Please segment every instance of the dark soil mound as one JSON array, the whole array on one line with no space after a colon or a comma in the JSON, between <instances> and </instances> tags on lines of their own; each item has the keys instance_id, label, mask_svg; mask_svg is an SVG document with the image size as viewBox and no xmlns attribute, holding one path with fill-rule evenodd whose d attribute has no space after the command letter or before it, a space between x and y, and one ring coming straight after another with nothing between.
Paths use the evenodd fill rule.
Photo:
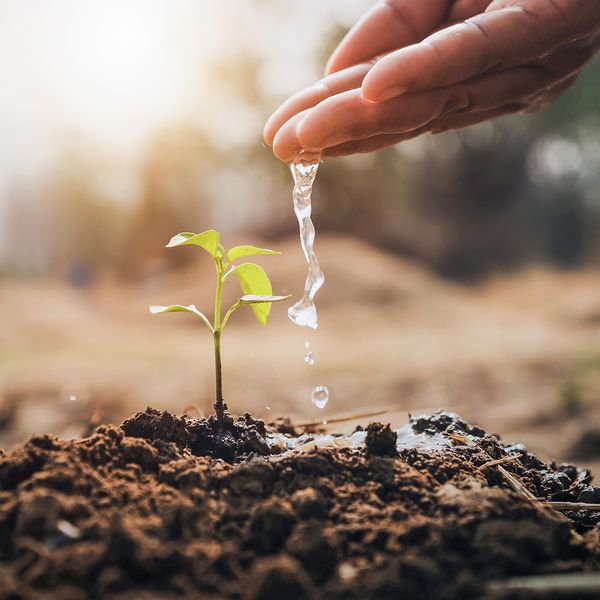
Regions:
<instances>
[{"instance_id":1,"label":"dark soil mound","mask_svg":"<svg viewBox=\"0 0 600 600\"><path fill-rule=\"evenodd\" d=\"M253 419L248 412L235 421L230 414L225 413L223 430L219 432L216 414L206 418L188 419L163 412L148 407L146 410L123 422L121 426L126 436L143 438L151 442L173 442L179 450L187 449L196 456L209 456L222 459L232 463L237 460L244 460L255 454L263 456L270 454L271 450L265 439L267 433L264 421Z\"/></svg>"},{"instance_id":2,"label":"dark soil mound","mask_svg":"<svg viewBox=\"0 0 600 600\"><path fill-rule=\"evenodd\" d=\"M502 447L498 440L448 414L411 421L415 434L447 435L456 445L442 450L395 449L396 433L378 424L367 428L366 447L271 453L264 424L247 415L234 422L230 417L225 432L218 432L212 420L189 420L149 409L118 426L101 426L85 440L62 441L50 436L35 436L23 447L0 457L0 599L156 598L343 599L460 599L510 596L488 590L489 583L520 575L586 571L597 567L597 523L600 513L591 511L570 512L565 517L509 489L502 474L490 461L513 454L516 458L502 465L536 496L569 502L596 496L588 473L570 465L546 465L520 446Z\"/></svg>"}]
</instances>

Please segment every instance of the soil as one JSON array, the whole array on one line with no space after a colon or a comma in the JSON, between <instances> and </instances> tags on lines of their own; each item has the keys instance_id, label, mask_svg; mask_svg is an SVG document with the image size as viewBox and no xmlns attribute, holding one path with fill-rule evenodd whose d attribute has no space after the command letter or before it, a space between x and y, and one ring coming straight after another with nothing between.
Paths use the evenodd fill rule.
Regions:
<instances>
[{"instance_id":1,"label":"soil","mask_svg":"<svg viewBox=\"0 0 600 600\"><path fill-rule=\"evenodd\" d=\"M501 465L537 497L563 501L600 502L600 488L592 486L589 472L571 465L546 464L519 445L503 446L499 439L445 412L410 420L414 433L445 437L451 445L440 450L423 447L396 449L396 432L379 423L368 426L364 447L314 448L305 452L284 451L267 443L268 427L249 415L229 420L221 433L213 419L188 419L148 408L118 426L102 425L86 438L64 441L49 435L36 435L20 448L0 456L0 599L12 599L157 598L338 599L418 599L518 598L515 592L492 591L489 585L516 576L594 571L600 561L600 512L582 511L560 514L511 490L499 470L488 462L511 455L516 458ZM282 421L278 427L291 434L293 425Z\"/></svg>"}]
</instances>

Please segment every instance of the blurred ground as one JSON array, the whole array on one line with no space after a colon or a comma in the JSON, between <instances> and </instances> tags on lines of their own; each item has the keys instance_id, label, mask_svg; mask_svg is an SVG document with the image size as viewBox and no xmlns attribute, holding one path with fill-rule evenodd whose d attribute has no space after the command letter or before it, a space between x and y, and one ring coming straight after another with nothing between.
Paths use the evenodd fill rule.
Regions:
<instances>
[{"instance_id":1,"label":"blurred ground","mask_svg":"<svg viewBox=\"0 0 600 600\"><path fill-rule=\"evenodd\" d=\"M413 263L345 237L320 236L316 246L327 280L317 299L321 326L316 333L297 328L287 320L285 307L274 305L271 324L265 329L253 322L250 311L236 313L224 335L224 382L227 402L234 413L248 410L266 419L285 414L299 420L317 420L382 408L390 410L383 420L401 423L407 414L440 407L454 411L511 442L522 442L547 458L568 459L570 449L585 431L600 425L600 271L531 270L496 278L476 287L462 287L437 278ZM67 437L81 435L88 421L117 421L148 405L180 412L191 403L208 412L212 402L212 352L210 336L190 315L149 316L147 304L193 303L210 312L213 283L210 263L202 259L178 272L161 271L161 264L143 286L133 287L106 280L85 291L58 284L29 281L3 282L0 294L0 448L13 445L35 432L47 431ZM284 251L283 257L267 257L260 261L272 276L275 292L300 294L306 269L295 238L267 244ZM323 412L312 406L309 397L313 385L328 385L332 397ZM310 340L316 361L312 367L303 362L305 340ZM578 460L582 465L600 465L590 457Z\"/></svg>"}]
</instances>

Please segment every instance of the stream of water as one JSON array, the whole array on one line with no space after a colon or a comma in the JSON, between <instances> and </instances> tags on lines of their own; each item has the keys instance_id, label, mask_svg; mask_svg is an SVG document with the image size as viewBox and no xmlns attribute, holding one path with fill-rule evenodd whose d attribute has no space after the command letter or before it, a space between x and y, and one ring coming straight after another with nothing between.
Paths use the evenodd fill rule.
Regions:
<instances>
[{"instance_id":1,"label":"stream of water","mask_svg":"<svg viewBox=\"0 0 600 600\"><path fill-rule=\"evenodd\" d=\"M312 204L312 189L317 173L319 161L307 163L292 163L290 167L294 183L293 194L293 207L298 221L301 245L308 267L303 296L300 300L288 309L288 315L291 321L297 325L314 329L318 329L318 319L316 306L314 300L316 294L323 284L325 279L314 251L315 229L311 218ZM314 387L311 394L311 401L316 408L323 409L327 405L329 398L329 389L323 385ZM306 351L303 359L307 365L313 365L315 361L308 340L305 344Z\"/></svg>"},{"instance_id":2,"label":"stream of water","mask_svg":"<svg viewBox=\"0 0 600 600\"><path fill-rule=\"evenodd\" d=\"M314 251L315 230L311 217L311 204L312 188L319 165L318 161L311 163L294 163L290 166L294 182L293 197L294 211L298 220L299 225L301 246L308 265L308 272L305 284L303 297L288 310L288 316L296 325L310 327L317 330L318 320L316 306L314 300L316 294L323 284L325 279Z\"/></svg>"}]
</instances>

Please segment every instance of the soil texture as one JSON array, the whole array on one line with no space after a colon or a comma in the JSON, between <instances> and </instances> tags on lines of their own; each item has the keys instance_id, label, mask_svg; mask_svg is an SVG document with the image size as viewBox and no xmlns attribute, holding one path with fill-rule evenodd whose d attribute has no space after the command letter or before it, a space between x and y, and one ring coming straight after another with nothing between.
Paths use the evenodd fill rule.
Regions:
<instances>
[{"instance_id":1,"label":"soil texture","mask_svg":"<svg viewBox=\"0 0 600 600\"><path fill-rule=\"evenodd\" d=\"M363 447L315 448L304 452L284 451L268 442L271 429L249 415L229 419L221 432L213 419L190 419L147 408L118 426L101 425L87 438L64 441L50 435L36 435L21 447L0 457L0 600L115 598L119 599L230 598L259 600L366 599L449 599L530 597L489 587L516 576L586 572L599 568L600 511L583 510L559 513L510 489L501 469L513 475L534 497L564 502L600 503L600 488L592 486L590 472L567 464L546 464L519 445L504 446L500 440L446 412L410 420L414 433L448 440L447 448L401 447L392 428L379 424L369 425Z\"/></svg>"}]
</instances>

